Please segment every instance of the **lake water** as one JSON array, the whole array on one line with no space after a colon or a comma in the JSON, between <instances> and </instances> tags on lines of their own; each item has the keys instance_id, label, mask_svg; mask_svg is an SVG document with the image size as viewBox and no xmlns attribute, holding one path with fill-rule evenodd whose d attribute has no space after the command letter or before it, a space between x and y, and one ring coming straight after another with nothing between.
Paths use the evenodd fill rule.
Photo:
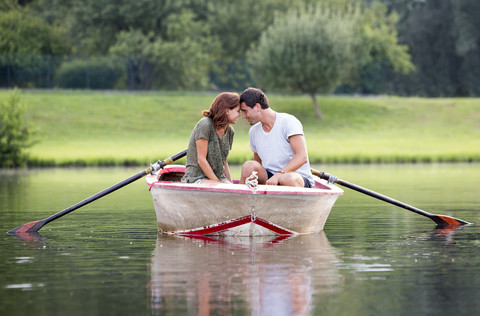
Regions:
<instances>
[{"instance_id":1,"label":"lake water","mask_svg":"<svg viewBox=\"0 0 480 316\"><path fill-rule=\"evenodd\" d=\"M0 171L0 233L0 306L0 315L436 315L440 314L469 315L480 312L480 230L478 224L454 230L438 230L430 219L345 188L345 195L338 199L322 233L288 238L230 238L226 239L174 237L157 233L153 203L143 179L67 215L43 227L38 238L23 239L7 234L8 230L28 222L48 217L140 171L136 169L53 169ZM432 213L452 216L474 223L480 223L480 165L459 164L455 165L425 165L315 166L349 182L363 186Z\"/></svg>"}]
</instances>

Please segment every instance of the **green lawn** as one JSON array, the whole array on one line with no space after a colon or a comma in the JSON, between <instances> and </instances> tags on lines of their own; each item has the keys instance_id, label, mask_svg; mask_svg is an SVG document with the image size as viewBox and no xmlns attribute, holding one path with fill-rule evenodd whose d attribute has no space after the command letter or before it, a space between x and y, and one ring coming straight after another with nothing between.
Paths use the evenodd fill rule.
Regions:
<instances>
[{"instance_id":1,"label":"green lawn","mask_svg":"<svg viewBox=\"0 0 480 316\"><path fill-rule=\"evenodd\" d=\"M165 158L186 148L191 130L200 118L202 109L208 109L216 93L175 93L163 92L141 93L55 91L44 92L22 91L21 100L26 107L28 119L36 132L37 143L29 150L31 159L30 165L95 165L146 164ZM435 99L388 97L318 97L325 119L315 119L312 101L309 97L271 94L268 100L275 111L292 113L303 122L311 161L327 163L414 162L449 162L480 161L480 99L468 98ZM234 146L229 158L231 163L239 163L252 157L248 144L248 123L242 119L234 127L236 131ZM0 100L5 100L10 92L3 90L0 94Z\"/></svg>"}]
</instances>

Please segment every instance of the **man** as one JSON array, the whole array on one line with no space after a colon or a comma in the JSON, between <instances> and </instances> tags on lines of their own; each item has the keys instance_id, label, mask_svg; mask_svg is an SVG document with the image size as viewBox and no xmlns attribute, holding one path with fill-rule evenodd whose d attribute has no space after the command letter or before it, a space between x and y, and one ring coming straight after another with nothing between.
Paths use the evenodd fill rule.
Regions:
<instances>
[{"instance_id":1,"label":"man","mask_svg":"<svg viewBox=\"0 0 480 316\"><path fill-rule=\"evenodd\" d=\"M261 89L247 88L240 96L240 108L242 112L242 118L247 119L252 126L249 132L249 143L254 155L254 160L245 162L242 167L240 183L245 183L245 179L249 177L253 170L257 172L259 184L295 186L300 187L312 187L314 183L310 168L306 143L304 138L302 125L298 119L288 113L278 113L270 108L267 97Z\"/></svg>"}]
</instances>

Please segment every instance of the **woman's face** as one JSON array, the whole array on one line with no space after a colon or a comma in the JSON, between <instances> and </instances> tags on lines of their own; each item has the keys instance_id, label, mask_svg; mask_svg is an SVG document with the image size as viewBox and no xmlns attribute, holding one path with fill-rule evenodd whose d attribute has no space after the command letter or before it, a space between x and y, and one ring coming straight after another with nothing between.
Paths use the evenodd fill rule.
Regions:
<instances>
[{"instance_id":1,"label":"woman's face","mask_svg":"<svg viewBox=\"0 0 480 316\"><path fill-rule=\"evenodd\" d=\"M235 124L238 118L241 116L240 111L240 105L239 105L234 108L227 111L227 117L230 124Z\"/></svg>"}]
</instances>

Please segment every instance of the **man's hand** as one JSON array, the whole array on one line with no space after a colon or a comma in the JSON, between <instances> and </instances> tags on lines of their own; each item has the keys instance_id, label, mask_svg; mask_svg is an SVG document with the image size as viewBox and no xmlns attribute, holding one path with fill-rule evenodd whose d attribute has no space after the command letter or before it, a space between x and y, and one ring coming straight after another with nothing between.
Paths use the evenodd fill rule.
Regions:
<instances>
[{"instance_id":1,"label":"man's hand","mask_svg":"<svg viewBox=\"0 0 480 316\"><path fill-rule=\"evenodd\" d=\"M275 173L272 177L267 180L266 183L268 185L278 185L280 179L283 174L279 173Z\"/></svg>"}]
</instances>

